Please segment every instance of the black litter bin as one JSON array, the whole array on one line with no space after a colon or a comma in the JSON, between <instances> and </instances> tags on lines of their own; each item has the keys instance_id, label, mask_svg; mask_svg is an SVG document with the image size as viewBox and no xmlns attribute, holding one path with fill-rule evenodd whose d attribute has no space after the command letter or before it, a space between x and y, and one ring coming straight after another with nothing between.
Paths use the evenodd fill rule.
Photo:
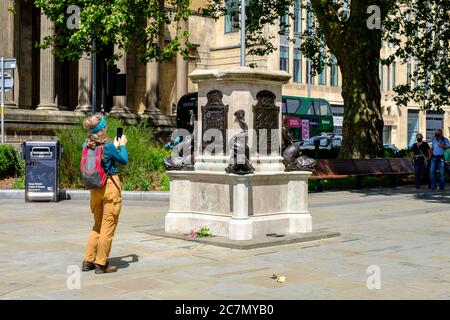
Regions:
<instances>
[{"instance_id":1,"label":"black litter bin","mask_svg":"<svg viewBox=\"0 0 450 320\"><path fill-rule=\"evenodd\" d=\"M23 143L22 148L22 159L25 160L25 202L42 201L57 202L59 194L59 164L62 154L62 147L59 141L28 141Z\"/></svg>"}]
</instances>

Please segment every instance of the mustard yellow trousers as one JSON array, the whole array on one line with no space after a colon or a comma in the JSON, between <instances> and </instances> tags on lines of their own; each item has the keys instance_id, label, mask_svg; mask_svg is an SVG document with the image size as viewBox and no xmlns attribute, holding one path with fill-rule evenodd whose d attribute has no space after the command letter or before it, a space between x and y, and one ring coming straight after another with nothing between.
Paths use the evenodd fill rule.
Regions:
<instances>
[{"instance_id":1,"label":"mustard yellow trousers","mask_svg":"<svg viewBox=\"0 0 450 320\"><path fill-rule=\"evenodd\" d=\"M98 189L91 189L91 196L90 204L94 219L94 225L92 230L90 233L84 256L84 261L94 262L100 265L106 265L108 257L110 253L113 238L118 222L121 209L122 201L120 188L121 186L119 178L116 174L107 179L107 181L103 187Z\"/></svg>"}]
</instances>

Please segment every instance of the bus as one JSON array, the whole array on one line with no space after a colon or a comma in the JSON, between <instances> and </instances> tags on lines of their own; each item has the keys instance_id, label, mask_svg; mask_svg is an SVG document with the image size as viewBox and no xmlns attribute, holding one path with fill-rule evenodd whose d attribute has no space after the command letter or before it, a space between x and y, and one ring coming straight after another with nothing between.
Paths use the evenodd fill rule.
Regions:
<instances>
[{"instance_id":1,"label":"bus","mask_svg":"<svg viewBox=\"0 0 450 320\"><path fill-rule=\"evenodd\" d=\"M324 99L308 98L289 96L282 96L282 108L283 120L291 133L295 141L302 141L307 140L311 137L325 133L333 133L333 116L331 107L328 101ZM185 94L179 101L177 105L177 128L182 128L192 132L193 128L191 121L192 116L198 119L197 115L198 109L198 92Z\"/></svg>"},{"instance_id":2,"label":"bus","mask_svg":"<svg viewBox=\"0 0 450 320\"><path fill-rule=\"evenodd\" d=\"M330 134L334 131L333 115L330 104L327 100L318 98L309 98L289 96L282 96L282 108L283 120L295 141L304 141L314 136L320 135L324 133Z\"/></svg>"}]
</instances>

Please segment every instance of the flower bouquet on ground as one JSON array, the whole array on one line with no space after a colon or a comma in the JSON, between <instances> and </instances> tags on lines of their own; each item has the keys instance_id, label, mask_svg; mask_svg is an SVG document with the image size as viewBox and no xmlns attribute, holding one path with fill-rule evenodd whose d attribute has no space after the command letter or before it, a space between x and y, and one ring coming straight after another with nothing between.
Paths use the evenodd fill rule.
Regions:
<instances>
[{"instance_id":1,"label":"flower bouquet on ground","mask_svg":"<svg viewBox=\"0 0 450 320\"><path fill-rule=\"evenodd\" d=\"M196 231L192 229L188 232L188 238L200 238L211 237L212 235L208 227L206 226L204 226L202 227Z\"/></svg>"}]
</instances>

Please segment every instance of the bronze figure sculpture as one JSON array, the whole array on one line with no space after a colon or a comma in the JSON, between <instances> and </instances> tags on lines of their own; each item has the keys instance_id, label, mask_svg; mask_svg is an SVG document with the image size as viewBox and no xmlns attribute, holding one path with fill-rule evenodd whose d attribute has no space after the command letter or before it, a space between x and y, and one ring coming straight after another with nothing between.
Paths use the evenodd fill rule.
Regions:
<instances>
[{"instance_id":1,"label":"bronze figure sculpture","mask_svg":"<svg viewBox=\"0 0 450 320\"><path fill-rule=\"evenodd\" d=\"M237 134L231 139L230 148L231 149L230 164L225 170L227 173L240 174L250 174L254 172L255 168L251 165L250 160L248 142L248 126L245 121L245 111L241 109L235 112L234 114L236 118L235 120L239 125L242 131Z\"/></svg>"},{"instance_id":2,"label":"bronze figure sculpture","mask_svg":"<svg viewBox=\"0 0 450 320\"><path fill-rule=\"evenodd\" d=\"M184 137L176 137L176 139L167 144L167 148L176 149L178 154L165 158L163 163L167 171L180 170L190 171L194 170L194 142L196 129L194 124L195 122L195 116L191 116L191 122L194 126L194 130L191 134ZM190 152L186 154L183 153L187 150ZM177 141L181 139L179 138L183 139L179 142Z\"/></svg>"},{"instance_id":3,"label":"bronze figure sculpture","mask_svg":"<svg viewBox=\"0 0 450 320\"><path fill-rule=\"evenodd\" d=\"M293 142L293 139L286 126L284 122L282 128L283 150L282 155L284 160L282 161L286 168L285 171L299 171L303 170L308 171L313 171L317 161L313 159L302 154L299 144Z\"/></svg>"}]
</instances>

